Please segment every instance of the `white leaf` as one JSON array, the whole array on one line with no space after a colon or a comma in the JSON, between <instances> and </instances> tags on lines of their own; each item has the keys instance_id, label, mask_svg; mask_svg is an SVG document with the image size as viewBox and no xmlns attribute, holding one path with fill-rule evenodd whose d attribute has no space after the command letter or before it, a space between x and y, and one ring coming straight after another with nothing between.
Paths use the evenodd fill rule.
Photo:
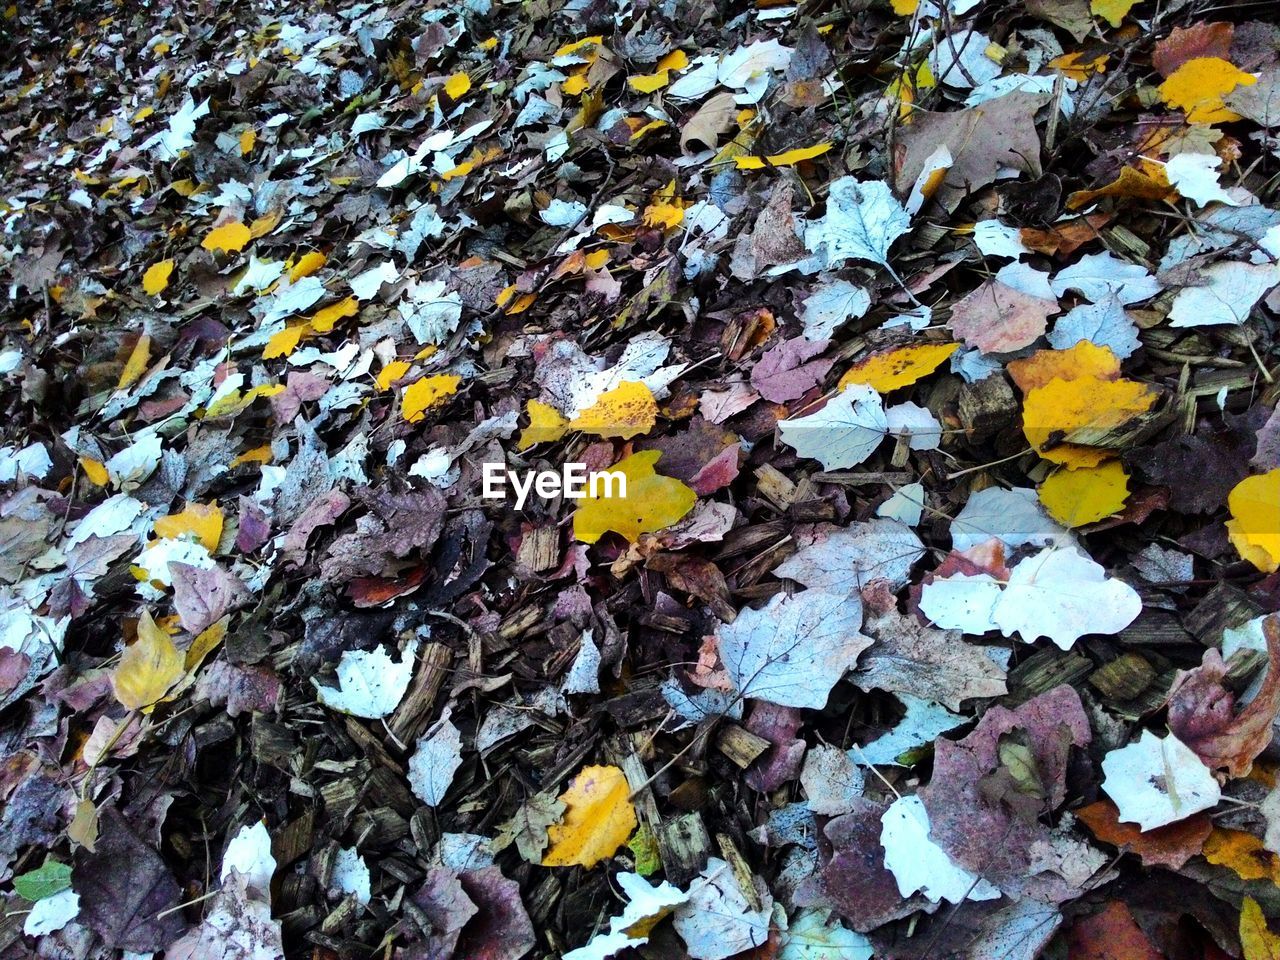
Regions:
<instances>
[{"instance_id":1,"label":"white leaf","mask_svg":"<svg viewBox=\"0 0 1280 960\"><path fill-rule=\"evenodd\" d=\"M321 279L315 276L308 276L291 283L281 283L261 305L262 311L262 325L268 326L293 315L303 312L315 304L327 292Z\"/></svg>"},{"instance_id":2,"label":"white leaf","mask_svg":"<svg viewBox=\"0 0 1280 960\"><path fill-rule=\"evenodd\" d=\"M951 712L941 705L909 694L898 693L897 697L906 708L905 714L895 727L880 737L864 746L851 749L848 754L858 765L894 765L902 755L931 742L940 734L958 727L967 722L968 718Z\"/></svg>"},{"instance_id":3,"label":"white leaf","mask_svg":"<svg viewBox=\"0 0 1280 960\"><path fill-rule=\"evenodd\" d=\"M938 81L953 87L968 89L995 79L1001 72L1001 66L985 54L993 42L983 33L971 30L957 30L940 38L929 53L928 62L934 76Z\"/></svg>"},{"instance_id":4,"label":"white leaf","mask_svg":"<svg viewBox=\"0 0 1280 960\"><path fill-rule=\"evenodd\" d=\"M440 719L418 740L415 752L409 762L408 779L414 794L427 805L433 807L438 806L445 795L462 761L461 754L462 744L460 732L451 721L451 708L446 707Z\"/></svg>"},{"instance_id":5,"label":"white leaf","mask_svg":"<svg viewBox=\"0 0 1280 960\"><path fill-rule=\"evenodd\" d=\"M162 443L160 438L154 431L143 434L135 434L136 439L134 443L113 455L104 465L112 482L120 489L127 492L136 488L152 474L160 463L162 451Z\"/></svg>"},{"instance_id":6,"label":"white leaf","mask_svg":"<svg viewBox=\"0 0 1280 960\"><path fill-rule=\"evenodd\" d=\"M874 955L874 949L870 940L862 934L849 930L838 921L831 918L829 909L802 909L791 921L789 929L784 932L778 960L870 960Z\"/></svg>"},{"instance_id":7,"label":"white leaf","mask_svg":"<svg viewBox=\"0 0 1280 960\"><path fill-rule=\"evenodd\" d=\"M1088 634L1117 634L1141 614L1142 602L1136 591L1122 580L1107 578L1104 568L1089 557L1073 549L1050 547L1016 564L994 612L994 619L1006 637L1017 632L1026 643L1045 635L1062 650L1069 649L1079 637Z\"/></svg>"},{"instance_id":8,"label":"white leaf","mask_svg":"<svg viewBox=\"0 0 1280 960\"><path fill-rule=\"evenodd\" d=\"M34 903L23 924L23 934L34 937L43 936L60 930L80 914L80 896L74 890L67 888L55 894L42 898Z\"/></svg>"},{"instance_id":9,"label":"white leaf","mask_svg":"<svg viewBox=\"0 0 1280 960\"><path fill-rule=\"evenodd\" d=\"M896 437L906 437L910 450L936 450L941 442L942 426L930 411L912 402L905 402L885 409L889 433Z\"/></svg>"},{"instance_id":10,"label":"white leaf","mask_svg":"<svg viewBox=\"0 0 1280 960\"><path fill-rule=\"evenodd\" d=\"M910 215L894 196L888 185L881 181L860 182L850 175L835 180L829 188L826 216L808 224L805 230L805 244L823 267L838 265L848 259L860 259L888 267L888 251L892 242L910 230Z\"/></svg>"},{"instance_id":11,"label":"white leaf","mask_svg":"<svg viewBox=\"0 0 1280 960\"><path fill-rule=\"evenodd\" d=\"M1204 286L1184 287L1175 297L1169 313L1170 325L1174 327L1193 327L1213 325L1241 325L1246 321L1254 305L1270 290L1280 282L1280 264L1252 264L1236 261L1219 261L1197 272L1207 282Z\"/></svg>"},{"instance_id":12,"label":"white leaf","mask_svg":"<svg viewBox=\"0 0 1280 960\"><path fill-rule=\"evenodd\" d=\"M66 547L70 548L93 537L104 539L131 529L136 519L142 514L144 507L140 501L126 494L115 494L96 506L78 522L74 526L65 543Z\"/></svg>"},{"instance_id":13,"label":"white leaf","mask_svg":"<svg viewBox=\"0 0 1280 960\"><path fill-rule=\"evenodd\" d=\"M42 479L46 477L53 464L44 445L37 441L19 449L7 447L0 451L0 483L12 482L20 473L26 476Z\"/></svg>"},{"instance_id":14,"label":"white leaf","mask_svg":"<svg viewBox=\"0 0 1280 960\"><path fill-rule=\"evenodd\" d=\"M875 509L877 517L896 520L909 526L915 526L920 522L926 502L924 485L916 481L902 487Z\"/></svg>"},{"instance_id":15,"label":"white leaf","mask_svg":"<svg viewBox=\"0 0 1280 960\"><path fill-rule=\"evenodd\" d=\"M1001 897L1001 891L990 883L956 865L942 848L930 839L930 826L928 814L919 798L915 795L897 798L881 817L882 826L880 842L885 852L884 865L894 875L901 896L908 897L919 891L935 904L944 899L955 905L964 900L991 900Z\"/></svg>"},{"instance_id":16,"label":"white leaf","mask_svg":"<svg viewBox=\"0 0 1280 960\"><path fill-rule=\"evenodd\" d=\"M1220 786L1210 770L1192 750L1171 734L1162 738L1145 729L1139 741L1108 753L1102 763L1104 778L1102 788L1118 807L1120 821L1136 823L1145 831L1170 824L1215 806L1220 800Z\"/></svg>"},{"instance_id":17,"label":"white leaf","mask_svg":"<svg viewBox=\"0 0 1280 960\"><path fill-rule=\"evenodd\" d=\"M1165 173L1171 185L1185 198L1203 206L1211 202L1218 202L1231 206L1240 205L1220 186L1218 169L1222 159L1215 154L1181 153L1169 159L1165 165Z\"/></svg>"},{"instance_id":18,"label":"white leaf","mask_svg":"<svg viewBox=\"0 0 1280 960\"><path fill-rule=\"evenodd\" d=\"M1086 255L1078 262L1059 271L1050 282L1053 290L1059 297L1074 289L1078 291L1086 298L1096 303L1106 297L1111 291L1122 304L1127 305L1151 298L1161 291L1161 284L1145 267L1120 260L1109 252Z\"/></svg>"},{"instance_id":19,"label":"white leaf","mask_svg":"<svg viewBox=\"0 0 1280 960\"><path fill-rule=\"evenodd\" d=\"M369 869L364 860L354 848L339 848L335 858L330 881L330 890L340 895L355 894L357 901L366 906L371 900L371 878Z\"/></svg>"},{"instance_id":20,"label":"white leaf","mask_svg":"<svg viewBox=\"0 0 1280 960\"><path fill-rule=\"evenodd\" d=\"M979 250L985 256L999 256L1017 259L1031 252L1022 244L1020 228L1007 225L998 220L990 219L977 222L974 226L973 239Z\"/></svg>"},{"instance_id":21,"label":"white leaf","mask_svg":"<svg viewBox=\"0 0 1280 960\"><path fill-rule=\"evenodd\" d=\"M364 301L373 298L385 283L392 283L400 279L401 273L392 261L388 260L366 270L349 280L349 285L358 300Z\"/></svg>"},{"instance_id":22,"label":"white leaf","mask_svg":"<svg viewBox=\"0 0 1280 960\"><path fill-rule=\"evenodd\" d=\"M733 623L719 627L719 654L731 681L742 697L769 701L778 705L822 709L832 688L855 663L859 654L873 642L859 632L863 609L858 595L845 596L809 590L794 596L775 595L762 610L745 609Z\"/></svg>"},{"instance_id":23,"label":"white leaf","mask_svg":"<svg viewBox=\"0 0 1280 960\"><path fill-rule=\"evenodd\" d=\"M826 816L837 816L852 811L858 798L864 795L865 775L844 750L830 745L820 744L808 750L800 776L800 782L805 792L807 806L813 813Z\"/></svg>"},{"instance_id":24,"label":"white leaf","mask_svg":"<svg viewBox=\"0 0 1280 960\"><path fill-rule=\"evenodd\" d=\"M1001 585L988 574L955 574L949 577L936 579L923 585L920 603L921 612L934 624L945 629L959 630L968 635L979 635L998 628L994 618L995 607L1002 595Z\"/></svg>"},{"instance_id":25,"label":"white leaf","mask_svg":"<svg viewBox=\"0 0 1280 960\"><path fill-rule=\"evenodd\" d=\"M393 712L405 694L413 673L417 643L413 640L404 651L399 662L394 661L381 646L371 651L344 651L337 668L338 688L322 686L312 677L320 703L344 713L369 719L379 719Z\"/></svg>"},{"instance_id":26,"label":"white leaf","mask_svg":"<svg viewBox=\"0 0 1280 960\"><path fill-rule=\"evenodd\" d=\"M895 591L908 583L911 567L924 555L924 547L918 536L906 525L890 519L876 519L852 524L845 528L817 527L810 536L795 533L802 548L774 570L775 575L795 580L810 588L830 593L854 594L872 580L888 580Z\"/></svg>"},{"instance_id":27,"label":"white leaf","mask_svg":"<svg viewBox=\"0 0 1280 960\"><path fill-rule=\"evenodd\" d=\"M220 875L221 882L226 883L232 871L241 875L247 888L257 891L259 897L264 900L268 899L271 880L278 864L271 852L271 838L264 823L259 821L253 824L242 827L229 843L224 855Z\"/></svg>"},{"instance_id":28,"label":"white leaf","mask_svg":"<svg viewBox=\"0 0 1280 960\"><path fill-rule=\"evenodd\" d=\"M804 302L801 320L804 326L803 334L806 339L813 340L829 339L836 328L849 319L862 317L870 307L870 297L866 289L846 280L837 279L826 281L814 288Z\"/></svg>"},{"instance_id":29,"label":"white leaf","mask_svg":"<svg viewBox=\"0 0 1280 960\"><path fill-rule=\"evenodd\" d=\"M721 59L717 72L717 80L723 85L732 89L746 88L752 78L773 71L785 70L789 64L793 52L791 48L782 46L777 39L769 39L741 47Z\"/></svg>"},{"instance_id":30,"label":"white leaf","mask_svg":"<svg viewBox=\"0 0 1280 960\"><path fill-rule=\"evenodd\" d=\"M1056 296L1050 284L1049 274L1045 271L1038 270L1021 261L1013 261L1000 268L994 276L997 282L1026 295L1047 300L1055 300Z\"/></svg>"},{"instance_id":31,"label":"white leaf","mask_svg":"<svg viewBox=\"0 0 1280 960\"><path fill-rule=\"evenodd\" d=\"M957 551L966 551L993 538L1001 540L1010 550L1023 545L1043 546L1055 543L1074 543L1068 531L1050 518L1039 501L1036 490L1029 488L1006 489L999 487L989 487L971 495L962 510L954 519L951 526L952 548Z\"/></svg>"},{"instance_id":32,"label":"white leaf","mask_svg":"<svg viewBox=\"0 0 1280 960\"><path fill-rule=\"evenodd\" d=\"M1048 335L1049 344L1056 350L1067 350L1079 342L1086 340L1098 346L1106 346L1121 360L1130 357L1141 345L1136 324L1129 318L1118 298L1109 294L1093 304L1081 303L1057 320L1053 329Z\"/></svg>"},{"instance_id":33,"label":"white leaf","mask_svg":"<svg viewBox=\"0 0 1280 960\"><path fill-rule=\"evenodd\" d=\"M585 216L588 210L585 204L577 201L567 201L557 198L553 198L545 209L539 213L539 217L547 224L553 227L566 227L580 222Z\"/></svg>"},{"instance_id":34,"label":"white leaf","mask_svg":"<svg viewBox=\"0 0 1280 960\"><path fill-rule=\"evenodd\" d=\"M696 960L720 960L764 944L768 940L773 900L761 880L753 878L762 909L753 911L738 887L733 871L727 862L711 856L699 877L691 883L687 901L676 908L673 923L676 931L684 941L689 955Z\"/></svg>"},{"instance_id":35,"label":"white leaf","mask_svg":"<svg viewBox=\"0 0 1280 960\"><path fill-rule=\"evenodd\" d=\"M888 433L888 424L880 395L870 386L863 384L851 384L818 411L807 416L782 421L777 425L782 441L793 447L799 455L819 460L826 471L856 466L867 459Z\"/></svg>"},{"instance_id":36,"label":"white leaf","mask_svg":"<svg viewBox=\"0 0 1280 960\"><path fill-rule=\"evenodd\" d=\"M256 255L252 255L248 266L233 287L233 294L241 295L248 291L256 292L264 289L276 281L284 274L284 263L280 261L262 261Z\"/></svg>"},{"instance_id":37,"label":"white leaf","mask_svg":"<svg viewBox=\"0 0 1280 960\"><path fill-rule=\"evenodd\" d=\"M601 654L594 642L592 629L582 631L578 653L562 687L564 693L577 694L599 693L599 671L601 664Z\"/></svg>"},{"instance_id":38,"label":"white leaf","mask_svg":"<svg viewBox=\"0 0 1280 960\"><path fill-rule=\"evenodd\" d=\"M404 292L404 298L397 308L418 343L424 345L438 345L456 329L462 314L461 295L456 292L446 292L445 282L435 280L424 282L413 281Z\"/></svg>"},{"instance_id":39,"label":"white leaf","mask_svg":"<svg viewBox=\"0 0 1280 960\"><path fill-rule=\"evenodd\" d=\"M187 95L180 109L170 118L167 129L155 134L142 143L141 148L153 151L160 161L170 161L178 159L183 150L194 145L194 133L197 120L209 114L209 98L205 99L197 106L191 96Z\"/></svg>"},{"instance_id":40,"label":"white leaf","mask_svg":"<svg viewBox=\"0 0 1280 960\"><path fill-rule=\"evenodd\" d=\"M610 918L609 932L598 934L584 946L565 953L562 960L606 960L624 948L642 946L648 942L648 933L659 921L688 900L688 895L664 880L655 887L636 873L622 872L614 878L629 899L621 914Z\"/></svg>"}]
</instances>

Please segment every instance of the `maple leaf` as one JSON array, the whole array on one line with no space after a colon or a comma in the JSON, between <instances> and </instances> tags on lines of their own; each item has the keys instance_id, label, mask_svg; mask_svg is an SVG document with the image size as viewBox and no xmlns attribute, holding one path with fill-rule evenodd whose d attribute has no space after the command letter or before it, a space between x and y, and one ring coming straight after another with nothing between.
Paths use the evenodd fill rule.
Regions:
<instances>
[{"instance_id":1,"label":"maple leaf","mask_svg":"<svg viewBox=\"0 0 1280 960\"><path fill-rule=\"evenodd\" d=\"M575 538L587 543L596 543L606 532L613 531L633 542L642 534L657 531L676 523L689 512L697 501L697 495L682 482L656 473L655 465L663 454L655 450L636 453L614 464L610 469L626 478L625 495L611 495L602 483L594 496L590 493L580 501L573 520Z\"/></svg>"},{"instance_id":2,"label":"maple leaf","mask_svg":"<svg viewBox=\"0 0 1280 960\"><path fill-rule=\"evenodd\" d=\"M136 641L126 648L112 676L112 686L118 701L128 709L149 712L185 674L184 659L167 633L156 624L149 612L145 611L138 622Z\"/></svg>"}]
</instances>

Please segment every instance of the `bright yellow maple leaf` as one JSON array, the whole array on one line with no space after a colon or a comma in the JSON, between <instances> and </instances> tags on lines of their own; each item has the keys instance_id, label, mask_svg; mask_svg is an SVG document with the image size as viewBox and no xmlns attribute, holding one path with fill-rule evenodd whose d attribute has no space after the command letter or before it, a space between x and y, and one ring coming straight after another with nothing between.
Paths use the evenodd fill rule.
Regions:
<instances>
[{"instance_id":1,"label":"bright yellow maple leaf","mask_svg":"<svg viewBox=\"0 0 1280 960\"><path fill-rule=\"evenodd\" d=\"M1264 912L1254 898L1246 897L1243 900L1239 924L1239 934L1244 960L1280 960L1280 937L1269 930Z\"/></svg>"},{"instance_id":2,"label":"bright yellow maple leaf","mask_svg":"<svg viewBox=\"0 0 1280 960\"><path fill-rule=\"evenodd\" d=\"M569 423L570 428L604 438L619 438L626 439L649 432L655 426L658 407L651 391L643 382L624 382L617 387L602 394L594 404Z\"/></svg>"},{"instance_id":3,"label":"bright yellow maple leaf","mask_svg":"<svg viewBox=\"0 0 1280 960\"><path fill-rule=\"evenodd\" d=\"M150 296L156 296L167 288L174 266L174 261L170 258L153 263L144 273L142 283L144 292Z\"/></svg>"},{"instance_id":4,"label":"bright yellow maple leaf","mask_svg":"<svg viewBox=\"0 0 1280 960\"><path fill-rule=\"evenodd\" d=\"M1108 347L1097 345L1087 340L1081 340L1067 350L1040 350L1028 357L1011 361L1007 367L1010 376L1024 393L1043 386L1055 378L1070 381L1082 378L1113 380L1119 377L1121 366L1120 361Z\"/></svg>"},{"instance_id":5,"label":"bright yellow maple leaf","mask_svg":"<svg viewBox=\"0 0 1280 960\"><path fill-rule=\"evenodd\" d=\"M188 503L183 511L160 518L155 521L153 529L157 537L165 539L195 539L211 552L216 549L220 540L224 524L224 516L216 500L209 504L194 502Z\"/></svg>"},{"instance_id":6,"label":"bright yellow maple leaf","mask_svg":"<svg viewBox=\"0 0 1280 960\"><path fill-rule=\"evenodd\" d=\"M1116 459L1094 467L1075 470L1059 470L1047 478L1038 489L1039 499L1051 516L1069 529L1093 523L1114 515L1122 510L1129 494L1128 487L1129 475Z\"/></svg>"},{"instance_id":7,"label":"bright yellow maple leaf","mask_svg":"<svg viewBox=\"0 0 1280 960\"><path fill-rule=\"evenodd\" d=\"M1024 432L1027 440L1041 457L1072 469L1095 467L1116 455L1116 451L1103 447L1068 441L1069 437L1080 432L1103 432L1120 426L1151 409L1158 396L1144 384L1128 380L1101 380L1090 376L1067 381L1057 378L1026 393L1023 412Z\"/></svg>"},{"instance_id":8,"label":"bright yellow maple leaf","mask_svg":"<svg viewBox=\"0 0 1280 960\"><path fill-rule=\"evenodd\" d=\"M1280 467L1263 474L1247 477L1234 487L1228 497L1228 508L1233 518L1225 523L1230 540L1242 557L1263 572L1270 573L1280 569Z\"/></svg>"},{"instance_id":9,"label":"bright yellow maple leaf","mask_svg":"<svg viewBox=\"0 0 1280 960\"><path fill-rule=\"evenodd\" d=\"M611 856L630 836L638 822L634 806L629 798L630 788L623 771L615 766L588 766L581 769L568 788L558 799L567 806L561 822L548 827L549 846L542 860L542 866L567 866L580 865L588 868Z\"/></svg>"},{"instance_id":10,"label":"bright yellow maple leaf","mask_svg":"<svg viewBox=\"0 0 1280 960\"><path fill-rule=\"evenodd\" d=\"M1198 57L1185 62L1159 86L1161 99L1169 106L1184 110L1188 123L1217 123L1238 120L1241 116L1225 106L1223 98L1239 86L1257 83L1254 76L1241 70L1228 61L1215 57Z\"/></svg>"},{"instance_id":11,"label":"bright yellow maple leaf","mask_svg":"<svg viewBox=\"0 0 1280 960\"><path fill-rule=\"evenodd\" d=\"M421 378L405 388L402 397L402 410L405 420L411 423L416 423L424 418L427 410L444 401L455 393L461 381L461 376L450 374L440 374Z\"/></svg>"},{"instance_id":12,"label":"bright yellow maple leaf","mask_svg":"<svg viewBox=\"0 0 1280 960\"><path fill-rule=\"evenodd\" d=\"M1092 0L1090 7L1091 14L1103 18L1113 27L1119 27L1125 17L1140 0Z\"/></svg>"},{"instance_id":13,"label":"bright yellow maple leaf","mask_svg":"<svg viewBox=\"0 0 1280 960\"><path fill-rule=\"evenodd\" d=\"M870 386L879 393L887 393L898 388L912 384L933 372L959 348L959 343L908 345L872 355L856 363L841 378L837 387L837 393L852 384L864 384Z\"/></svg>"},{"instance_id":14,"label":"bright yellow maple leaf","mask_svg":"<svg viewBox=\"0 0 1280 960\"><path fill-rule=\"evenodd\" d=\"M137 627L137 640L125 649L111 679L112 687L118 701L128 709L149 712L184 675L184 656L177 649L168 634L155 623L149 612L144 612Z\"/></svg>"},{"instance_id":15,"label":"bright yellow maple leaf","mask_svg":"<svg viewBox=\"0 0 1280 960\"><path fill-rule=\"evenodd\" d=\"M263 350L262 359L266 360L290 356L297 347L302 337L313 329L310 324L305 322L287 326L270 337Z\"/></svg>"},{"instance_id":16,"label":"bright yellow maple leaf","mask_svg":"<svg viewBox=\"0 0 1280 960\"><path fill-rule=\"evenodd\" d=\"M618 533L633 543L643 533L655 532L679 521L693 508L697 499L695 492L679 480L657 474L654 467L661 455L660 451L652 450L633 454L609 468L611 472L621 473L625 479L626 496L607 496L604 483L600 484L599 496L586 496L580 502L573 519L575 538L586 543L596 543L608 530Z\"/></svg>"},{"instance_id":17,"label":"bright yellow maple leaf","mask_svg":"<svg viewBox=\"0 0 1280 960\"><path fill-rule=\"evenodd\" d=\"M650 203L645 209L643 216L644 223L651 227L660 227L665 230L671 230L683 223L686 202L676 196L676 180L671 180L665 187L657 191L653 196Z\"/></svg>"},{"instance_id":18,"label":"bright yellow maple leaf","mask_svg":"<svg viewBox=\"0 0 1280 960\"><path fill-rule=\"evenodd\" d=\"M402 360L392 360L385 365L379 373L376 379L376 383L379 389L384 391L390 389L391 385L408 373L411 367L410 362Z\"/></svg>"},{"instance_id":19,"label":"bright yellow maple leaf","mask_svg":"<svg viewBox=\"0 0 1280 960\"><path fill-rule=\"evenodd\" d=\"M568 423L554 407L537 400L528 400L526 411L529 416L529 426L523 430L517 444L517 449L523 451L536 444L544 442L554 442L562 438L569 429Z\"/></svg>"},{"instance_id":20,"label":"bright yellow maple leaf","mask_svg":"<svg viewBox=\"0 0 1280 960\"><path fill-rule=\"evenodd\" d=\"M250 229L240 222L229 222L213 229L203 239L201 245L204 249L211 251L232 252L239 252L251 239Z\"/></svg>"},{"instance_id":21,"label":"bright yellow maple leaf","mask_svg":"<svg viewBox=\"0 0 1280 960\"><path fill-rule=\"evenodd\" d=\"M832 148L833 144L829 142L823 142L810 147L798 148L765 157L753 156L741 156L734 158L737 169L755 170L770 167L788 167L824 154Z\"/></svg>"}]
</instances>

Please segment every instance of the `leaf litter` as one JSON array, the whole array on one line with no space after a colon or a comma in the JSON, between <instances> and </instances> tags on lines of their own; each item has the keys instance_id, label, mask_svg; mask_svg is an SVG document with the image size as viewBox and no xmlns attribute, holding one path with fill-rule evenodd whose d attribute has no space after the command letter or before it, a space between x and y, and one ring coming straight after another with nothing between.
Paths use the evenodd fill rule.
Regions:
<instances>
[{"instance_id":1,"label":"leaf litter","mask_svg":"<svg viewBox=\"0 0 1280 960\"><path fill-rule=\"evenodd\" d=\"M5 11L1 392L7 414L0 442L0 889L5 956L608 958L1275 957L1280 951L1280 749L1272 742L1280 699L1280 246L1277 23L1262 5L897 0L855 4L424 3L395 5L16 5ZM569 490L569 465L626 479L626 489ZM526 493L487 492L491 468Z\"/></svg>"}]
</instances>

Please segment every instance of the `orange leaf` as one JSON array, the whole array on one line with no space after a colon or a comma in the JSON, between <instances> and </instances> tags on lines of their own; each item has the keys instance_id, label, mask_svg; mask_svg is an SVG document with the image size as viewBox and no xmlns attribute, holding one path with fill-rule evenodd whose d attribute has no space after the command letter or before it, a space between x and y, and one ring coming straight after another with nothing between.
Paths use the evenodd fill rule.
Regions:
<instances>
[{"instance_id":1,"label":"orange leaf","mask_svg":"<svg viewBox=\"0 0 1280 960\"><path fill-rule=\"evenodd\" d=\"M1076 817L1087 825L1098 839L1139 856L1145 866L1164 866L1174 870L1181 868L1191 857L1199 854L1213 829L1212 822L1207 815L1202 813L1172 824L1143 832L1136 824L1120 822L1117 808L1111 801L1104 799L1075 811Z\"/></svg>"}]
</instances>

